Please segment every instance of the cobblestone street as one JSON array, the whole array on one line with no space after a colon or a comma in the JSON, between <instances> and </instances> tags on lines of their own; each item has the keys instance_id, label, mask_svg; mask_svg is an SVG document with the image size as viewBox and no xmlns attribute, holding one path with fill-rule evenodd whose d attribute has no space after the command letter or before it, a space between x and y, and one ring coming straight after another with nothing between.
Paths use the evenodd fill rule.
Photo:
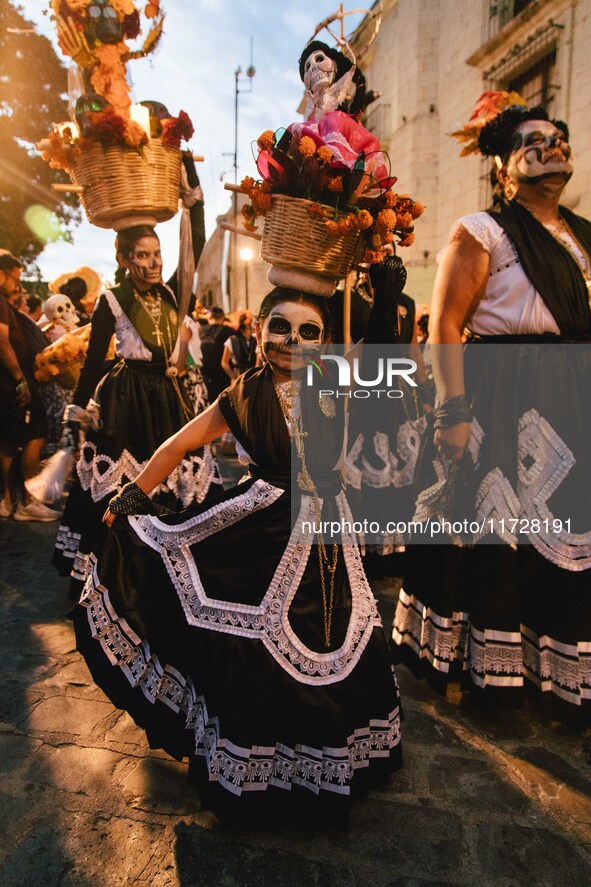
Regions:
<instances>
[{"instance_id":1,"label":"cobblestone street","mask_svg":"<svg viewBox=\"0 0 591 887\"><path fill-rule=\"evenodd\" d=\"M72 627L66 619L66 584L48 565L56 528L55 524L20 524L4 520L0 526L2 576L0 584L2 693L0 703L1 838L0 883L5 887L110 887L117 885L254 887L258 885L414 887L533 885L562 887L591 884L591 732L546 720L532 702L522 709L486 715L467 707L463 700L442 700L402 668L398 669L407 720L403 726L405 765L385 789L376 791L354 808L348 833L310 827L230 830L200 811L199 801L185 783L184 766L146 747L143 736L126 714L116 710L95 686L75 648ZM394 601L394 583L374 582L387 619Z\"/></svg>"}]
</instances>

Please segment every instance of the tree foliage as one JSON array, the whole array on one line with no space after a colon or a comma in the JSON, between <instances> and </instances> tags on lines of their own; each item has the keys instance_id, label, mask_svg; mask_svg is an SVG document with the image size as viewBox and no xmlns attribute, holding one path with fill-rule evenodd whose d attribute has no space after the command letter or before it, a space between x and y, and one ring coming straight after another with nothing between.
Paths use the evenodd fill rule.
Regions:
<instances>
[{"instance_id":1,"label":"tree foliage","mask_svg":"<svg viewBox=\"0 0 591 887\"><path fill-rule=\"evenodd\" d=\"M19 7L6 0L0 0L0 247L8 249L30 266L43 249L46 242L31 230L24 216L33 207L42 207L55 213L66 232L81 218L75 197L58 198L50 188L52 182L69 180L65 173L51 169L34 148L35 143L45 137L55 123L67 119L67 70L57 56L49 40L36 32ZM43 217L43 209L36 212Z\"/></svg>"}]
</instances>

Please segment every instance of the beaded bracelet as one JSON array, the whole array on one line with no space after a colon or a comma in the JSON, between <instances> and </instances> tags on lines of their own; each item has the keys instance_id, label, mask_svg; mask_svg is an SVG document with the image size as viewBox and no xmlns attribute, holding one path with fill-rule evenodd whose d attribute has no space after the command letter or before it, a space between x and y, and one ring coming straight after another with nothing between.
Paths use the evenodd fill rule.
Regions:
<instances>
[{"instance_id":1,"label":"beaded bracelet","mask_svg":"<svg viewBox=\"0 0 591 887\"><path fill-rule=\"evenodd\" d=\"M153 502L135 483L129 482L123 486L121 490L109 503L109 510L116 515L145 514L153 514L161 516L171 513L170 510Z\"/></svg>"},{"instance_id":2,"label":"beaded bracelet","mask_svg":"<svg viewBox=\"0 0 591 887\"><path fill-rule=\"evenodd\" d=\"M462 423L468 423L472 421L473 416L471 408L464 395L459 395L449 399L439 406L433 411L434 427L438 429L450 428Z\"/></svg>"}]
</instances>

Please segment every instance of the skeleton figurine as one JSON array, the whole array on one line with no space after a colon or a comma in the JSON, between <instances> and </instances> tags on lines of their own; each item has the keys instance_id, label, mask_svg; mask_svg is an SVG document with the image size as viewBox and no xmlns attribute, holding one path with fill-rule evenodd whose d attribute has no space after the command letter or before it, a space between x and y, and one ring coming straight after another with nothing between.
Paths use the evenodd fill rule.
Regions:
<instances>
[{"instance_id":1,"label":"skeleton figurine","mask_svg":"<svg viewBox=\"0 0 591 887\"><path fill-rule=\"evenodd\" d=\"M101 111L108 107L108 102L104 97L95 93L85 93L77 99L75 107L75 118L82 136L86 137L91 134L93 127L93 114Z\"/></svg>"},{"instance_id":2,"label":"skeleton figurine","mask_svg":"<svg viewBox=\"0 0 591 887\"><path fill-rule=\"evenodd\" d=\"M365 106L365 78L355 63L341 52L319 41L312 41L305 49L299 61L299 72L306 88L307 104L305 114L306 120L318 122L325 114L339 109L355 116L362 112Z\"/></svg>"},{"instance_id":3,"label":"skeleton figurine","mask_svg":"<svg viewBox=\"0 0 591 887\"><path fill-rule=\"evenodd\" d=\"M78 329L78 323L79 317L70 298L62 294L58 294L50 297L44 304L44 313L49 325L43 326L43 330L48 338L52 343L67 333L71 333Z\"/></svg>"}]
</instances>

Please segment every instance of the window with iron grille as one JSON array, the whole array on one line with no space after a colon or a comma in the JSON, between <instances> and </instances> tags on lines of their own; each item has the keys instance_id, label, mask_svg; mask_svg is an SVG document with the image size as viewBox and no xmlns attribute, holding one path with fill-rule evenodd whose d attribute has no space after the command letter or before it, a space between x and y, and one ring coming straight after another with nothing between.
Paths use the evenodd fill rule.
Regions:
<instances>
[{"instance_id":1,"label":"window with iron grille","mask_svg":"<svg viewBox=\"0 0 591 887\"><path fill-rule=\"evenodd\" d=\"M520 93L530 107L542 106L551 114L556 94L559 88L557 82L556 58L557 54L555 48L517 76L506 82L506 89Z\"/></svg>"}]
</instances>

